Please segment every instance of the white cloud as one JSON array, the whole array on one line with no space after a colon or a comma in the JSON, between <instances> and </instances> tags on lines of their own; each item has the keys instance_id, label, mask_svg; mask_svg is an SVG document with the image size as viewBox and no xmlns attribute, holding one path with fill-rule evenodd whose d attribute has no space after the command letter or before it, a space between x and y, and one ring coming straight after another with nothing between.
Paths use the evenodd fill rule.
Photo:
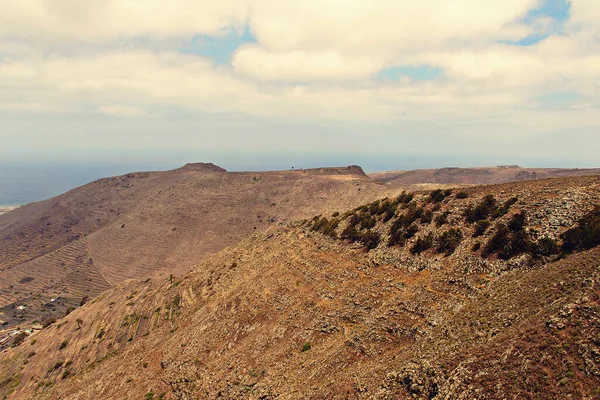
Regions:
<instances>
[{"instance_id":1,"label":"white cloud","mask_svg":"<svg viewBox=\"0 0 600 400\"><path fill-rule=\"evenodd\" d=\"M236 52L232 62L235 72L262 80L285 81L325 81L336 82L368 78L381 69L383 65L380 60L375 60L368 56L359 56L351 57L345 56L336 51L314 52L299 51L281 52L270 52L258 46L245 46Z\"/></svg>"},{"instance_id":2,"label":"white cloud","mask_svg":"<svg viewBox=\"0 0 600 400\"><path fill-rule=\"evenodd\" d=\"M565 25L565 35L554 35L531 47L519 47L501 43L518 40L533 33L546 33L555 28L552 21L541 17L531 26L519 22L528 11L540 5L542 0L455 0L425 0L418 2L403 0L307 0L300 2L273 0L226 0L215 2L192 0L20 0L0 0L0 101L0 112L29 116L35 113L61 113L81 117L101 115L141 120L158 115L168 119L172 112L251 115L270 120L282 119L335 120L351 125L357 121L383 121L401 126L426 126L436 121L500 135L519 133L533 135L552 129L598 125L600 104L600 41L600 2L593 0L572 0L571 18ZM219 66L206 56L178 53L177 49L196 35L220 35L248 25L258 43L242 45L233 55L231 65ZM377 73L386 67L431 65L443 71L435 81L421 82L405 78L397 82L377 80ZM581 96L576 105L549 111L538 98L552 92L576 92Z\"/></svg>"}]
</instances>

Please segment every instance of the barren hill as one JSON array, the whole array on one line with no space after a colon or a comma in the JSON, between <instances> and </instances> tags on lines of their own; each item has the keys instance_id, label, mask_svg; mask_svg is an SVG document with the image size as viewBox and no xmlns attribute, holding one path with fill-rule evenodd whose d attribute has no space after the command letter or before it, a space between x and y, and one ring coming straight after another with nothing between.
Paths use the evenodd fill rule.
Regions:
<instances>
[{"instance_id":1,"label":"barren hill","mask_svg":"<svg viewBox=\"0 0 600 400\"><path fill-rule=\"evenodd\" d=\"M571 169L549 168L522 168L516 165L506 166L467 168L448 168L382 172L369 174L373 179L383 182L406 186L413 186L417 187L424 184L447 185L453 186L458 185L496 184L541 179L575 176L595 175L600 174L600 169Z\"/></svg>"},{"instance_id":2,"label":"barren hill","mask_svg":"<svg viewBox=\"0 0 600 400\"><path fill-rule=\"evenodd\" d=\"M126 279L139 278L162 272L180 274L209 255L237 242L264 227L311 216L316 213L342 210L396 190L369 179L358 166L309 170L264 172L229 172L212 164L196 163L168 172L140 172L96 181L49 200L24 206L0 216L0 320L8 322L8 328L63 315L68 308L78 306L83 299L94 296Z\"/></svg>"},{"instance_id":3,"label":"barren hill","mask_svg":"<svg viewBox=\"0 0 600 400\"><path fill-rule=\"evenodd\" d=\"M405 193L389 197L338 213L330 213L283 226L272 226L208 258L182 277L164 277L124 282L1 355L0 395L28 399L132 398L163 399L221 398L232 399L411 399L597 398L600 379L600 177L580 177L488 186L457 190Z\"/></svg>"}]
</instances>

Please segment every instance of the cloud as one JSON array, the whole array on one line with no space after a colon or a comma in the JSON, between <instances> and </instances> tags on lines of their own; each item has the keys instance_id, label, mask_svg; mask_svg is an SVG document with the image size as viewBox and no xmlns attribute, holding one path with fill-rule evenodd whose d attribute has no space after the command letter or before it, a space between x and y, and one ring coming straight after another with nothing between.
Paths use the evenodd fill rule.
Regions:
<instances>
[{"instance_id":1,"label":"cloud","mask_svg":"<svg viewBox=\"0 0 600 400\"><path fill-rule=\"evenodd\" d=\"M23 0L19 2L0 0L3 12L0 16L0 119L46 114L86 119L110 116L124 123L159 116L165 121L174 115L243 115L269 121L333 122L347 126L365 122L390 124L403 131L413 128L461 127L467 135L538 135L551 130L587 128L599 124L600 96L600 2L593 0L572 0L569 19L560 22L544 14L526 21L527 14L543 5L542 0L455 0L425 0L418 2L403 0L306 0L298 3L275 0L226 0L215 2L192 0ZM230 57L183 53L197 38L229 38L233 32L248 32L253 44L236 42ZM434 79L381 79L381 71L417 70L423 67L436 71ZM564 107L538 100L551 93L575 93L577 100ZM527 47L510 44L532 35L546 38ZM377 133L365 131L363 138Z\"/></svg>"},{"instance_id":2,"label":"cloud","mask_svg":"<svg viewBox=\"0 0 600 400\"><path fill-rule=\"evenodd\" d=\"M235 53L232 64L235 71L240 74L266 81L327 81L331 82L344 81L368 78L382 68L382 63L367 56L349 57L343 55L336 51L314 52L297 51L283 52L270 52L258 46L244 46Z\"/></svg>"},{"instance_id":3,"label":"cloud","mask_svg":"<svg viewBox=\"0 0 600 400\"><path fill-rule=\"evenodd\" d=\"M103 115L115 117L130 118L153 118L158 116L149 112L141 108L136 106L120 105L112 105L110 106L104 106L98 107L97 112Z\"/></svg>"}]
</instances>

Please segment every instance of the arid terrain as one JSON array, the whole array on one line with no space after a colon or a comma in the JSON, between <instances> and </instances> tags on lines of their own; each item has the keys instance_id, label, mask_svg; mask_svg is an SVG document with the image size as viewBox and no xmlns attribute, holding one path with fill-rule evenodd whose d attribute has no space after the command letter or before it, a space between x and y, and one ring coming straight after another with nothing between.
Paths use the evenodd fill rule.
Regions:
<instances>
[{"instance_id":1,"label":"arid terrain","mask_svg":"<svg viewBox=\"0 0 600 400\"><path fill-rule=\"evenodd\" d=\"M448 168L382 172L369 174L371 178L378 181L405 186L414 189L432 184L453 186L462 185L496 184L541 179L575 176L600 175L600 169L570 169L548 168L524 168L514 165L471 168Z\"/></svg>"},{"instance_id":2,"label":"arid terrain","mask_svg":"<svg viewBox=\"0 0 600 400\"><path fill-rule=\"evenodd\" d=\"M13 333L6 341L12 343L0 355L0 396L18 399L137 399L409 399L600 399L600 176L584 176L442 190L407 192L372 182L357 170L329 170L232 175L242 183L235 199L269 193L258 212L249 199L223 216L232 225L230 242L192 254L199 259L187 273L183 265L173 273L143 277L114 272L113 287L32 335ZM226 172L201 169L166 172L171 190L148 183L144 193L168 191L159 201L136 200L113 202L96 223L79 216L68 235L48 227L49 234L62 238L61 249L86 238L88 252L98 273L110 265L95 262L94 235L110 227L105 244L132 225L138 229L146 224L164 235L191 216L166 223L177 214L167 210L174 204L189 204L188 193L178 195L180 189L205 185L205 179L231 181ZM101 196L94 183L62 205L66 210ZM26 262L3 248L4 269L27 271ZM30 242L22 237L20 247L40 252L55 243L35 235ZM1 219L0 234L15 224L21 208ZM142 247L140 236L114 248L115 255L129 246L136 252ZM165 214L163 221L140 215L135 209ZM184 247L189 254L196 243L211 237L197 235ZM276 214L266 210L282 207L276 223L260 222ZM274 189L283 180L281 197L271 197ZM239 224L228 217L246 210ZM45 207L59 207L63 200L52 199ZM27 224L44 221L45 210ZM175 253L164 259L182 263ZM291 180L296 191L284 190ZM137 267L138 274L154 271ZM298 206L285 209L286 200ZM218 204L232 204L230 197Z\"/></svg>"},{"instance_id":3,"label":"arid terrain","mask_svg":"<svg viewBox=\"0 0 600 400\"><path fill-rule=\"evenodd\" d=\"M65 312L123 281L165 273L181 274L206 257L266 227L308 217L321 212L331 212L352 207L384 195L392 195L399 190L369 179L359 167L331 168L298 171L231 173L211 164L190 164L176 170L163 172L140 172L96 181L49 200L26 205L0 217L0 322L6 322L5 328L42 324L46 320L63 316Z\"/></svg>"}]
</instances>

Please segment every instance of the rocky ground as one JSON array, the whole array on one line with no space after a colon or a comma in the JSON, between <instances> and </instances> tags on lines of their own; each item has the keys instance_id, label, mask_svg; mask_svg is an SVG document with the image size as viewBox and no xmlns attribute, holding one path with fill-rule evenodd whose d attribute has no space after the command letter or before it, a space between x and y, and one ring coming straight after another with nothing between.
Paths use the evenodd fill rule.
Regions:
<instances>
[{"instance_id":1,"label":"rocky ground","mask_svg":"<svg viewBox=\"0 0 600 400\"><path fill-rule=\"evenodd\" d=\"M143 281L125 281L0 355L0 394L9 398L54 399L112 398L181 399L209 398L288 399L306 398L425 399L596 399L600 385L600 247L586 240L598 234L596 208L600 203L600 177L588 177L480 187L446 192L409 193L356 208L270 228L217 253L181 277L166 274ZM432 245L415 252L416 243L432 234ZM481 235L474 237L483 216L490 224ZM493 247L505 225L508 230L500 248ZM548 239L558 246L547 251Z\"/></svg>"}]
</instances>

